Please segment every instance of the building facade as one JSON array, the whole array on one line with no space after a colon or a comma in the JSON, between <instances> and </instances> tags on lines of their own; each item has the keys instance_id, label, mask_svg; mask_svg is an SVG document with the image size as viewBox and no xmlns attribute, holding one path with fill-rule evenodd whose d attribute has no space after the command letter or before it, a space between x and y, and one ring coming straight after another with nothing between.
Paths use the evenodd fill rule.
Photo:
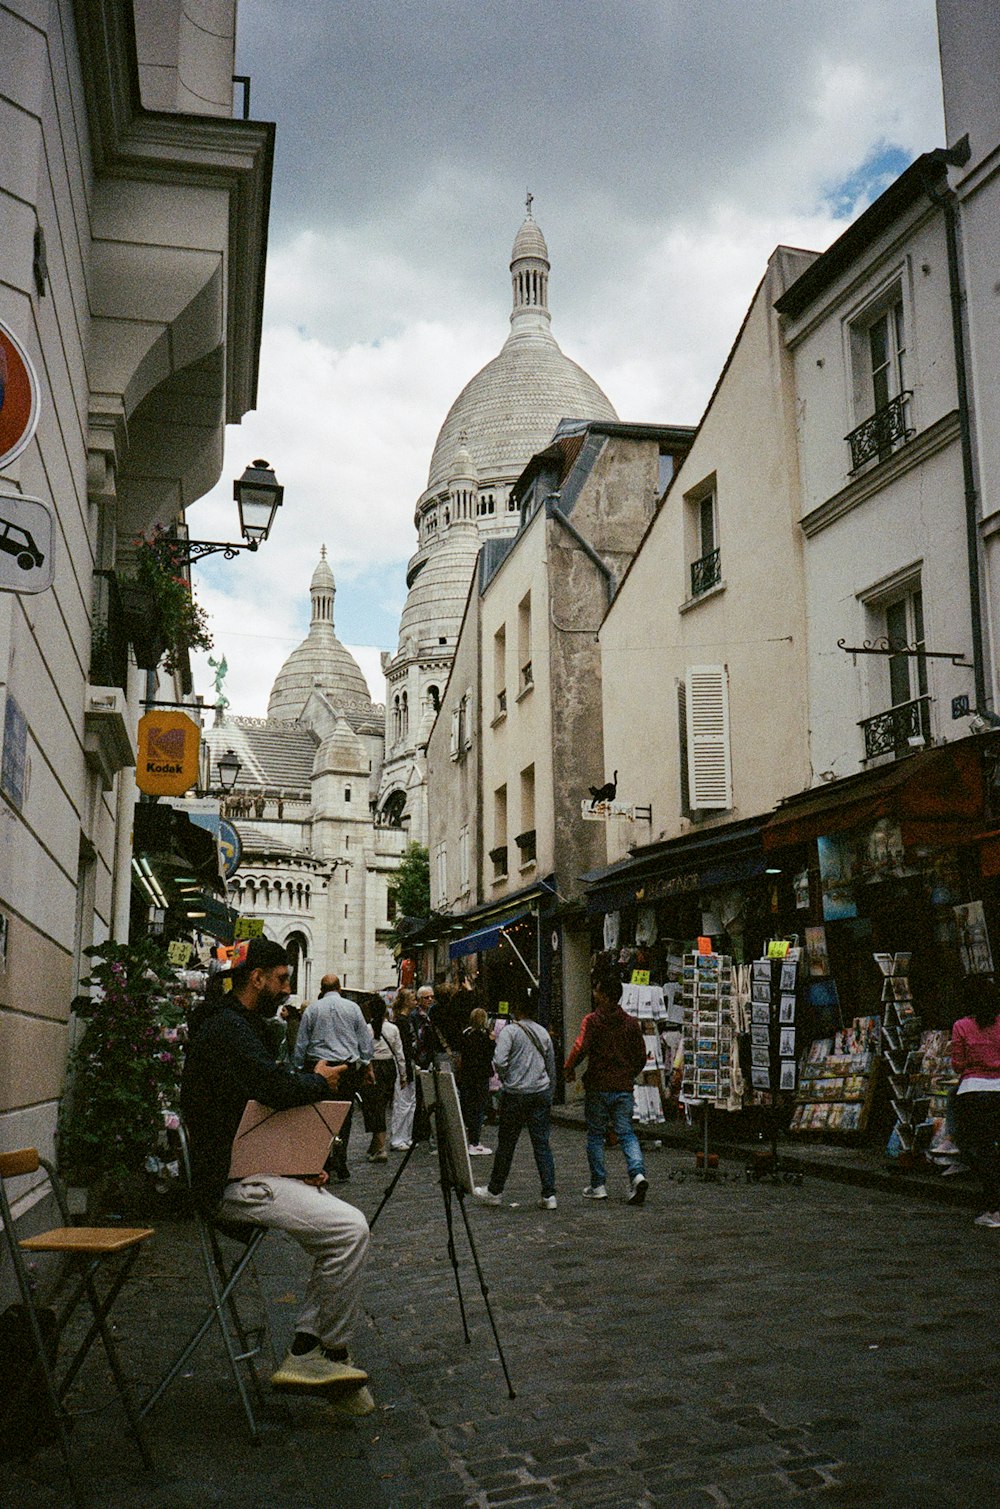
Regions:
<instances>
[{"instance_id":1,"label":"building facade","mask_svg":"<svg viewBox=\"0 0 1000 1509\"><path fill-rule=\"evenodd\" d=\"M232 118L235 3L135 6L116 0L60 0L43 7L16 1L0 14L3 139L0 191L5 236L0 319L25 349L39 379L39 420L33 441L0 474L0 494L39 499L55 518L53 586L36 596L0 592L0 688L4 700L0 856L0 1133L6 1146L31 1144L50 1154L71 1029L71 1005L86 967L84 948L128 930L136 730L141 700L156 691L130 654L118 589L135 536L172 521L220 477L224 424L237 422L255 402L274 127ZM34 1195L27 1181L17 1211L30 1212Z\"/></svg>"}]
</instances>

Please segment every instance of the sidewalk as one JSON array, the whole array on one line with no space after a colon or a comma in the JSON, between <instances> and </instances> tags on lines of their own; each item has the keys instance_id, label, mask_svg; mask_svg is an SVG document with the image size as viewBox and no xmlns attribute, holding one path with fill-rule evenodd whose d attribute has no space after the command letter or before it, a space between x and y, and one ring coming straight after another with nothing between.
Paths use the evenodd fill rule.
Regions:
<instances>
[{"instance_id":1,"label":"sidewalk","mask_svg":"<svg viewBox=\"0 0 1000 1509\"><path fill-rule=\"evenodd\" d=\"M889 1167L880 1147L856 1147L805 1141L786 1135L777 1142L780 1170L840 1182L850 1185L939 1201L944 1204L971 1208L979 1198L978 1180L970 1173L947 1177L925 1164L908 1171ZM647 1146L655 1142L670 1150L682 1150L690 1155L690 1169L695 1170L695 1155L702 1149L702 1132L699 1125L689 1127L681 1120L665 1123L650 1123L638 1128L640 1140ZM722 1160L746 1164L758 1145L749 1139L740 1140L727 1133L727 1124L731 1119L721 1112L714 1115L710 1125L710 1151L718 1154ZM585 1132L582 1102L553 1107L552 1123Z\"/></svg>"}]
</instances>

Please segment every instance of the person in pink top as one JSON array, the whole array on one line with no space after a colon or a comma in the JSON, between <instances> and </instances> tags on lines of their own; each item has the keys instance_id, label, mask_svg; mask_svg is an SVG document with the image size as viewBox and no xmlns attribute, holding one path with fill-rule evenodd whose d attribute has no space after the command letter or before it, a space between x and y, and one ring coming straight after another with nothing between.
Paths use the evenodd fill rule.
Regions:
<instances>
[{"instance_id":1,"label":"person in pink top","mask_svg":"<svg viewBox=\"0 0 1000 1509\"><path fill-rule=\"evenodd\" d=\"M963 980L964 1004L970 1013L956 1021L952 1030L951 1058L953 1068L960 1078L955 1101L956 1139L965 1159L976 1171L983 1187L986 1209L976 1220L975 1224L1000 1229L1000 992L992 976L974 975Z\"/></svg>"}]
</instances>

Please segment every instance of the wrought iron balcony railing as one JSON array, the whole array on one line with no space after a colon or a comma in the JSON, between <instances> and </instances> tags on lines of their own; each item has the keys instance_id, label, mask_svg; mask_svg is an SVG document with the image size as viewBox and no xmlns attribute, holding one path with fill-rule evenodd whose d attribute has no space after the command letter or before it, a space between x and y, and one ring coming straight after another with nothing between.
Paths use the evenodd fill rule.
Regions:
<instances>
[{"instance_id":1,"label":"wrought iron balcony railing","mask_svg":"<svg viewBox=\"0 0 1000 1509\"><path fill-rule=\"evenodd\" d=\"M121 597L116 574L110 570L97 570L94 574L90 675L91 685L115 687L127 692L129 657L129 641Z\"/></svg>"},{"instance_id":2,"label":"wrought iron balcony railing","mask_svg":"<svg viewBox=\"0 0 1000 1509\"><path fill-rule=\"evenodd\" d=\"M851 449L852 474L873 458L884 461L897 448L914 434L914 429L907 424L907 404L913 393L907 390L902 392L888 404L878 410L845 437Z\"/></svg>"},{"instance_id":3,"label":"wrought iron balcony railing","mask_svg":"<svg viewBox=\"0 0 1000 1509\"><path fill-rule=\"evenodd\" d=\"M696 597L705 593L721 581L721 570L720 547L716 548L691 564L691 596Z\"/></svg>"},{"instance_id":4,"label":"wrought iron balcony railing","mask_svg":"<svg viewBox=\"0 0 1000 1509\"><path fill-rule=\"evenodd\" d=\"M924 695L907 703L903 703L861 722L865 743L865 758L869 760L885 754L901 755L930 742L930 695Z\"/></svg>"}]
</instances>

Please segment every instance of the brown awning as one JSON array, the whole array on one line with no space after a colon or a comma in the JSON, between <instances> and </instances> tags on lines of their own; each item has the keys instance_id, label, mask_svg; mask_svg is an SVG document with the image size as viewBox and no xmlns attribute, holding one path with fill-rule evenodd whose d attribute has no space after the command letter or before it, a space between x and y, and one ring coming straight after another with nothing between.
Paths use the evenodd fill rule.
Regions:
<instances>
[{"instance_id":1,"label":"brown awning","mask_svg":"<svg viewBox=\"0 0 1000 1509\"><path fill-rule=\"evenodd\" d=\"M763 846L767 850L799 844L826 835L872 824L883 816L899 821L904 844L948 846L971 842L984 828L984 785L980 741L973 737L938 749L926 750L887 766L787 799L763 830Z\"/></svg>"}]
</instances>

